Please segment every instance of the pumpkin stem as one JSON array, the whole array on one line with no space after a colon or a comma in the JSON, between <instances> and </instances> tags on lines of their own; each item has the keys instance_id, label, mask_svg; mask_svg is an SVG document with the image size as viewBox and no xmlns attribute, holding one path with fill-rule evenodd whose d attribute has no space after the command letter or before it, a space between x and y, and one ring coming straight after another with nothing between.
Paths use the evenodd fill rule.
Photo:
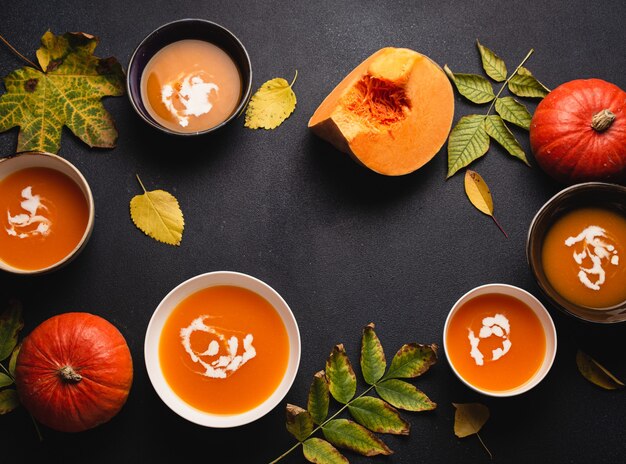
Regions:
<instances>
[{"instance_id":1,"label":"pumpkin stem","mask_svg":"<svg viewBox=\"0 0 626 464\"><path fill-rule=\"evenodd\" d=\"M68 383L77 383L82 380L82 376L75 371L71 366L63 366L58 372L62 380Z\"/></svg>"},{"instance_id":2,"label":"pumpkin stem","mask_svg":"<svg viewBox=\"0 0 626 464\"><path fill-rule=\"evenodd\" d=\"M616 115L608 109L605 109L593 115L591 127L598 132L603 132L609 128L615 119Z\"/></svg>"}]
</instances>

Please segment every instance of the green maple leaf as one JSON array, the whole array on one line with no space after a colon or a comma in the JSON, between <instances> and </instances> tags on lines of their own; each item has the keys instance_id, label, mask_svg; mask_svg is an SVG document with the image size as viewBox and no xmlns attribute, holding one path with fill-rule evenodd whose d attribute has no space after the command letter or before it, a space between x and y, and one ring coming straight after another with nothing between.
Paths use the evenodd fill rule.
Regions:
<instances>
[{"instance_id":1,"label":"green maple leaf","mask_svg":"<svg viewBox=\"0 0 626 464\"><path fill-rule=\"evenodd\" d=\"M13 71L4 80L7 92L0 97L0 132L20 126L17 151L45 151L57 154L60 147L62 129L65 125L78 137L91 147L111 148L115 146L118 134L111 116L102 105L101 98L107 96L119 96L125 94L124 73L120 64L115 58L102 59L92 55L99 41L96 37L83 33L67 33L57 37L48 30L41 39L42 47L36 52L41 70L28 66Z\"/></svg>"}]
</instances>

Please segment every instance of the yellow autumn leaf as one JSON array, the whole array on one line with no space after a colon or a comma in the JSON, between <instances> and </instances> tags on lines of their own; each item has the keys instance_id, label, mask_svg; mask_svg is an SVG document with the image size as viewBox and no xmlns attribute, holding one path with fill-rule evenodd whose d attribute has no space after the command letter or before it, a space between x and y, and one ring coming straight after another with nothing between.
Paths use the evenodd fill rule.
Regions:
<instances>
[{"instance_id":1,"label":"yellow autumn leaf","mask_svg":"<svg viewBox=\"0 0 626 464\"><path fill-rule=\"evenodd\" d=\"M264 83L251 98L248 104L245 115L245 127L253 129L263 128L264 129L273 129L277 127L292 114L295 109L297 101L296 96L292 89L297 77L297 69L294 78L290 85L284 78L274 78Z\"/></svg>"},{"instance_id":2,"label":"yellow autumn leaf","mask_svg":"<svg viewBox=\"0 0 626 464\"><path fill-rule=\"evenodd\" d=\"M508 236L495 218L493 214L494 209L492 196L488 186L482 177L477 172L467 169L464 180L465 191L469 200L478 210L491 217L504 235L508 238Z\"/></svg>"},{"instance_id":3,"label":"yellow autumn leaf","mask_svg":"<svg viewBox=\"0 0 626 464\"><path fill-rule=\"evenodd\" d=\"M492 459L493 457L490 451L486 446L479 434L479 432L489 418L490 414L488 407L480 403L452 403L455 408L454 432L457 437L462 438L476 434L480 442Z\"/></svg>"},{"instance_id":4,"label":"yellow autumn leaf","mask_svg":"<svg viewBox=\"0 0 626 464\"><path fill-rule=\"evenodd\" d=\"M172 245L180 245L184 228L184 218L178 202L176 198L168 192L161 190L147 191L138 176L136 176L144 192L144 193L133 197L130 203L130 210L131 218L136 227L155 240Z\"/></svg>"}]
</instances>

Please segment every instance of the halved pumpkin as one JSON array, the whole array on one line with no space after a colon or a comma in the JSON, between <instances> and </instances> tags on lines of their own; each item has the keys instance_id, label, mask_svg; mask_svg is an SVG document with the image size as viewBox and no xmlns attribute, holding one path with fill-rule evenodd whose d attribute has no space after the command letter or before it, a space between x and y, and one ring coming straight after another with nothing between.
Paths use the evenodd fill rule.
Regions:
<instances>
[{"instance_id":1,"label":"halved pumpkin","mask_svg":"<svg viewBox=\"0 0 626 464\"><path fill-rule=\"evenodd\" d=\"M358 162L370 169L383 175L398 176L413 172L431 160L439 151L445 142L450 131L454 113L454 94L449 80L441 68L427 56L406 48L385 47L366 59L344 78L323 101L309 120L308 126L315 134L331 143L339 150L349 154Z\"/></svg>"}]
</instances>

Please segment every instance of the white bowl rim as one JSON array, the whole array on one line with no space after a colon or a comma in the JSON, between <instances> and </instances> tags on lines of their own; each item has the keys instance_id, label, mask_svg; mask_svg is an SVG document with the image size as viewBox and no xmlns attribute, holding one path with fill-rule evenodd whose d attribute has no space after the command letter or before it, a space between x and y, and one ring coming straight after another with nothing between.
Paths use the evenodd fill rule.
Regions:
<instances>
[{"instance_id":1,"label":"white bowl rim","mask_svg":"<svg viewBox=\"0 0 626 464\"><path fill-rule=\"evenodd\" d=\"M472 288L460 297L454 304L448 314L444 325L443 336L444 351L448 364L454 373L466 386L479 393L494 397L509 397L518 395L526 392L534 387L542 381L551 369L557 352L557 334L554 322L549 312L539 299L525 289L510 284L500 283L489 283ZM528 381L513 389L498 391L482 389L468 382L455 368L448 354L446 337L451 319L461 305L473 297L487 293L500 293L515 297L515 294L522 295L531 301L532 305L523 301L538 317L543 328L546 339L546 353L542 365Z\"/></svg>"},{"instance_id":2,"label":"white bowl rim","mask_svg":"<svg viewBox=\"0 0 626 464\"><path fill-rule=\"evenodd\" d=\"M289 306L277 291L261 280L248 274L232 271L213 271L194 276L182 282L172 289L161 301L153 313L147 327L144 344L144 359L149 378L153 387L161 399L169 408L180 416L196 424L208 427L223 428L242 426L261 418L272 410L284 399L295 379L299 367L301 352L301 341L298 325L294 315ZM230 285L242 287L260 294L253 287L264 289L275 301L269 301L282 319L289 338L290 350L288 365L281 382L273 394L256 407L243 413L228 415L208 413L195 408L178 397L168 385L159 366L158 349L160 333L163 325L156 320L166 310L167 314L161 316L165 320L175 306L186 297L201 289L217 285ZM205 284L173 301L175 294L201 282ZM167 309L167 304L171 304L171 309Z\"/></svg>"},{"instance_id":3,"label":"white bowl rim","mask_svg":"<svg viewBox=\"0 0 626 464\"><path fill-rule=\"evenodd\" d=\"M14 274L31 275L45 274L58 269L70 263L83 250L93 231L95 218L95 204L92 192L89 183L81 172L76 166L66 159L53 153L42 151L23 151L0 159L0 164L5 163L10 163L24 156L48 158L61 165L76 176L79 182L71 179L80 189L83 193L88 207L88 221L83 234L80 240L72 250L63 258L55 263L43 268L33 269L22 269L11 265L5 262L0 259L0 269ZM69 177L67 173L62 170L47 166L47 168L56 170Z\"/></svg>"}]
</instances>

